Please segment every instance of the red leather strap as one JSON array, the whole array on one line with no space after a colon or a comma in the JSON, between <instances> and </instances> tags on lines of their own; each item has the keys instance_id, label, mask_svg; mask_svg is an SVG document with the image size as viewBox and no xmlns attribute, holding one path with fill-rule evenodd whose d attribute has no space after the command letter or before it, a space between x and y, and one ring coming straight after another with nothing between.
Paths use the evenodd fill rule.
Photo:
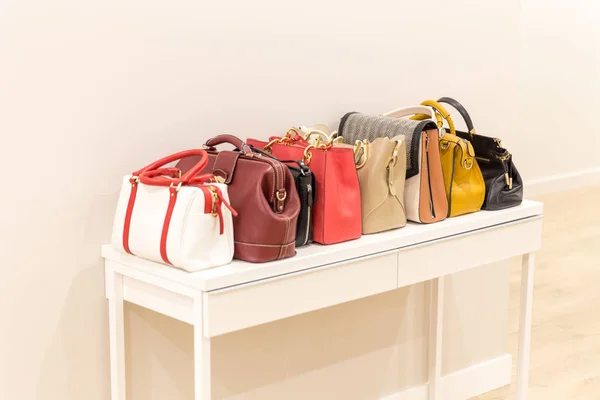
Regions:
<instances>
[{"instance_id":1,"label":"red leather strap","mask_svg":"<svg viewBox=\"0 0 600 400\"><path fill-rule=\"evenodd\" d=\"M205 150L199 149L193 149L176 153L172 155L163 158L137 171L133 172L132 176L140 176L140 179L145 179L158 176L156 171L172 171L172 168L160 168L165 165L186 157L195 156L201 156L194 166L178 179L175 182L177 186L180 182L183 185L188 184L190 180L196 176L205 167L208 162L208 155ZM163 186L169 186L171 182L164 180L159 180L156 184Z\"/></svg>"},{"instance_id":2,"label":"red leather strap","mask_svg":"<svg viewBox=\"0 0 600 400\"><path fill-rule=\"evenodd\" d=\"M131 177L130 180L131 186L131 190L127 208L125 218L123 232L123 247L126 252L133 255L129 247L129 233L130 229L131 217L136 197L137 192L137 188L139 181L136 177Z\"/></svg>"},{"instance_id":3,"label":"red leather strap","mask_svg":"<svg viewBox=\"0 0 600 400\"><path fill-rule=\"evenodd\" d=\"M235 148L239 150L245 154L252 154L252 148L243 141L237 137L233 135L227 134L221 134L209 139L205 145L212 148L220 144L227 143L232 144Z\"/></svg>"},{"instance_id":4,"label":"red leather strap","mask_svg":"<svg viewBox=\"0 0 600 400\"><path fill-rule=\"evenodd\" d=\"M169 229L170 223L177 198L178 189L175 187L170 187L169 190L170 194L170 198L163 225L160 243L160 253L162 258L165 263L172 265L168 258L166 246L167 246L167 240Z\"/></svg>"}]
</instances>

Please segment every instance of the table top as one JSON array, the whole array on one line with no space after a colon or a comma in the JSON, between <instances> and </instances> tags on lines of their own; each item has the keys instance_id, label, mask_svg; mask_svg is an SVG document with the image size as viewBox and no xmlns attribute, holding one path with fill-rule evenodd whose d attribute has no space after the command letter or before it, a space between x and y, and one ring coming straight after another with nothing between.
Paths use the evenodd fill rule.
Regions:
<instances>
[{"instance_id":1,"label":"table top","mask_svg":"<svg viewBox=\"0 0 600 400\"><path fill-rule=\"evenodd\" d=\"M210 291L270 278L340 262L424 243L520 220L543 215L543 203L525 200L520 206L504 210L494 211L483 211L452 218L433 224L423 224L409 223L403 228L371 235L365 235L356 240L330 245L311 244L297 249L297 255L291 258L265 263L250 263L235 259L228 265L195 272L188 272L119 252L110 245L102 245L102 255L105 259L114 261L156 276L202 291Z\"/></svg>"}]
</instances>

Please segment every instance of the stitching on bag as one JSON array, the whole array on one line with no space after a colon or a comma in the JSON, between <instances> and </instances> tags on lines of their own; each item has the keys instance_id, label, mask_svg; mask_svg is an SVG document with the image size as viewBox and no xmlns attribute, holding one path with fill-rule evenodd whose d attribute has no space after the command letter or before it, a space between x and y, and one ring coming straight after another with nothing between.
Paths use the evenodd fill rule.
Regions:
<instances>
[{"instance_id":1,"label":"stitching on bag","mask_svg":"<svg viewBox=\"0 0 600 400\"><path fill-rule=\"evenodd\" d=\"M283 215L286 219L286 227L285 236L283 237L287 238L289 233L289 229L290 223L291 218L287 216ZM280 259L283 257L283 253L284 247L283 244L280 248L278 259Z\"/></svg>"},{"instance_id":2,"label":"stitching on bag","mask_svg":"<svg viewBox=\"0 0 600 400\"><path fill-rule=\"evenodd\" d=\"M239 155L235 157L235 160L232 168L231 175L229 178L229 182L231 182L232 181L234 176L234 172L237 166L237 164L239 160Z\"/></svg>"},{"instance_id":3,"label":"stitching on bag","mask_svg":"<svg viewBox=\"0 0 600 400\"><path fill-rule=\"evenodd\" d=\"M271 247L269 248L276 247L288 247L295 244L295 240L287 244L276 245L262 244L245 243L245 242L234 241L235 244L243 245L247 246L262 247Z\"/></svg>"}]
</instances>

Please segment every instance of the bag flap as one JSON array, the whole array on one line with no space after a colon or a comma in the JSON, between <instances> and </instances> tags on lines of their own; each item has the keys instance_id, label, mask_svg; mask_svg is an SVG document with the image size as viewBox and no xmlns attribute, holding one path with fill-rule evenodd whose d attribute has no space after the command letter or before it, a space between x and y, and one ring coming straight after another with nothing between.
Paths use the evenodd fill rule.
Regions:
<instances>
[{"instance_id":1,"label":"bag flap","mask_svg":"<svg viewBox=\"0 0 600 400\"><path fill-rule=\"evenodd\" d=\"M350 144L354 144L356 140L362 140L367 139L371 142L378 137L385 137L392 138L399 135L404 135L406 139L407 154L406 159L406 179L410 178L418 174L420 169L419 162L419 152L423 131L431 129L438 129L436 123L430 120L418 121L401 118L396 118L380 116L370 116L355 112L344 115L339 128L339 135L343 137L344 142Z\"/></svg>"}]
</instances>

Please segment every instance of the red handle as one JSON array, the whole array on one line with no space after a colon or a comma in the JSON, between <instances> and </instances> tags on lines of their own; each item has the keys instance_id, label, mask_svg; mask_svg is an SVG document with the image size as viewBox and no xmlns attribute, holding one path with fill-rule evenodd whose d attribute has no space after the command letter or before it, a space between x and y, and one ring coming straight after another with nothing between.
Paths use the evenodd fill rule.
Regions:
<instances>
[{"instance_id":1,"label":"red handle","mask_svg":"<svg viewBox=\"0 0 600 400\"><path fill-rule=\"evenodd\" d=\"M208 162L208 155L206 151L201 149L193 149L179 152L163 158L139 170L132 173L132 182L139 180L143 183L151 185L165 186L174 185L184 185L200 183L200 179L207 180L206 175L195 177L205 167ZM178 160L190 156L200 156L199 161L187 172L183 175L179 176L180 170L176 168L160 168L165 165ZM166 178L177 178L175 179L164 179Z\"/></svg>"},{"instance_id":2,"label":"red handle","mask_svg":"<svg viewBox=\"0 0 600 400\"><path fill-rule=\"evenodd\" d=\"M240 150L245 154L252 154L252 148L247 144L243 141L237 137L229 134L222 134L214 137L210 139L206 142L206 146L210 147L214 147L220 144L227 143L234 145L236 149Z\"/></svg>"}]
</instances>

